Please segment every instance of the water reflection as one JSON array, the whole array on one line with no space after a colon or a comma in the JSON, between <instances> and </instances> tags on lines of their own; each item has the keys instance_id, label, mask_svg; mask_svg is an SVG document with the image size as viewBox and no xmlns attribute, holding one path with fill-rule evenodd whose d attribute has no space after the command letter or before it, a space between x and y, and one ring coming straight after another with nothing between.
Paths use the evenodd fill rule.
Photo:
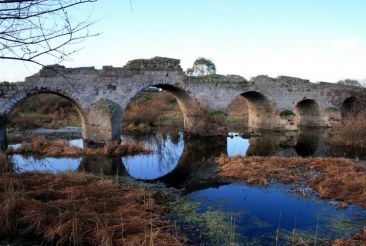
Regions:
<instances>
[{"instance_id":1,"label":"water reflection","mask_svg":"<svg viewBox=\"0 0 366 246\"><path fill-rule=\"evenodd\" d=\"M11 162L13 165L14 170L19 172L38 171L56 172L73 171L77 169L82 158L66 158L44 157L27 156L19 155L13 155L11 158Z\"/></svg>"},{"instance_id":2,"label":"water reflection","mask_svg":"<svg viewBox=\"0 0 366 246\"><path fill-rule=\"evenodd\" d=\"M295 226L297 238L301 237L313 243L317 223L319 237L330 239L349 236L360 228L365 225L366 211L353 206L342 210L338 210L323 200L319 200L313 197L303 197L294 192L289 192L289 186L273 184L266 188L241 184L227 184L227 180L216 176L217 166L212 162L222 154L237 155L328 156L336 156L343 155L345 148L339 153L335 147L327 143L327 133L317 129L308 130L304 129L298 132L244 132L230 133L228 137L199 137L188 136L176 131L159 132L154 134L125 134L121 137L124 143L135 142L142 144L154 151L150 154L116 158L93 157L75 158L28 157L20 155L12 155L13 168L19 172L30 171L43 171L60 172L70 170L89 172L102 176L128 175L137 179L161 181L168 185L184 189L188 200L197 203L196 207L190 211L190 218L196 221L201 219L210 225L217 229L216 223L222 225L235 223L235 240L254 245L275 245L276 228L280 227L280 241L289 241ZM214 244L227 245L223 238L219 238L216 230L216 236ZM69 143L83 148L83 140L75 139ZM221 234L228 235L223 227ZM213 215L217 221L212 223ZM233 232L230 227L228 233Z\"/></svg>"},{"instance_id":3,"label":"water reflection","mask_svg":"<svg viewBox=\"0 0 366 246\"><path fill-rule=\"evenodd\" d=\"M99 176L127 176L128 174L122 162L121 158L111 157L83 157L78 167L77 166L77 171L87 172L92 173Z\"/></svg>"},{"instance_id":4,"label":"water reflection","mask_svg":"<svg viewBox=\"0 0 366 246\"><path fill-rule=\"evenodd\" d=\"M45 157L39 158L14 155L11 160L20 170L29 171L34 170L43 171L47 170L56 172L68 170L90 170L95 173L100 173L100 169L105 170L105 174L127 174L137 179L148 180L161 179L169 183L182 184L193 177L198 170L202 173L202 169L207 163L223 154L233 155L250 155L267 156L272 155L289 156L343 156L353 158L357 157L363 160L365 152L356 151L356 152L349 151L344 147L340 148L327 143L328 135L323 129L303 129L298 132L255 132L231 133L226 137L200 137L186 136L182 133L177 131L169 131L146 134L123 134L122 139L124 143L135 142L144 145L152 150L152 154L147 154L124 157L116 160L101 158L77 158L55 158ZM84 144L81 139L71 139L69 144L83 148ZM19 147L19 143L9 145L15 148Z\"/></svg>"},{"instance_id":5,"label":"water reflection","mask_svg":"<svg viewBox=\"0 0 366 246\"><path fill-rule=\"evenodd\" d=\"M344 237L349 237L353 233L361 229L366 223L366 211L358 207L354 206L342 210L330 205L327 200L319 200L314 197L303 197L296 193L292 193L288 192L288 187L281 185L272 185L265 188L240 184L231 184L214 188L210 188L193 192L187 195L187 199L197 204L195 209L191 212L198 222L203 218L212 217L209 219L217 219L216 223L223 225L228 222L235 225L234 229L229 226L221 228L224 233L220 239L220 234L213 233L214 236L208 244L227 245L227 240L230 230L235 230L236 237L233 241L242 246L244 241L248 245L276 245L276 232L279 227L279 236L281 245L291 243L292 239L299 240L301 238L308 243L314 244L316 230L318 234L318 239L334 239ZM208 231L214 228L201 228L206 235L211 235ZM292 232L295 227L295 238L292 237Z\"/></svg>"},{"instance_id":6,"label":"water reflection","mask_svg":"<svg viewBox=\"0 0 366 246\"><path fill-rule=\"evenodd\" d=\"M133 142L143 144L148 148L152 150L152 154L144 154L131 156L127 156L122 158L123 163L129 175L137 179L146 180L151 180L156 179L165 175L172 171L178 164L178 162L182 154L184 146L183 133L174 133L170 134L165 132L161 133L144 135L143 136L139 135L135 136L131 135L123 136L122 141L127 142Z\"/></svg>"}]
</instances>

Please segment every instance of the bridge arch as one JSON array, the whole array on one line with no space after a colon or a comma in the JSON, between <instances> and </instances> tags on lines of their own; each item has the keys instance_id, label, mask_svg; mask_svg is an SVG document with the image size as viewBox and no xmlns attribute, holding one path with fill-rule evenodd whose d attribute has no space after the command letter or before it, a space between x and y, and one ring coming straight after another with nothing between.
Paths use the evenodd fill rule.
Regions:
<instances>
[{"instance_id":1,"label":"bridge arch","mask_svg":"<svg viewBox=\"0 0 366 246\"><path fill-rule=\"evenodd\" d=\"M340 109L341 113L341 116L342 120L343 120L350 117L355 117L361 110L361 105L360 101L357 97L351 96L344 100L342 104Z\"/></svg>"},{"instance_id":2,"label":"bridge arch","mask_svg":"<svg viewBox=\"0 0 366 246\"><path fill-rule=\"evenodd\" d=\"M295 115L296 122L298 126L311 126L309 127L315 126L319 126L321 125L320 118L321 117L320 108L318 104L315 100L311 99L305 99L299 102L298 102L296 106L294 111L296 116Z\"/></svg>"},{"instance_id":3,"label":"bridge arch","mask_svg":"<svg viewBox=\"0 0 366 246\"><path fill-rule=\"evenodd\" d=\"M137 95L139 93L149 88L156 88L170 93L176 100L182 113L184 122L184 131L194 135L196 134L198 135L206 132L213 128L210 121L208 111L205 103L204 103L189 92L176 85L166 84L156 84L152 83L152 84L142 87L135 91L128 99L125 104L124 108L122 112L122 121L124 117L123 115L126 110L128 105Z\"/></svg>"},{"instance_id":4,"label":"bridge arch","mask_svg":"<svg viewBox=\"0 0 366 246\"><path fill-rule=\"evenodd\" d=\"M28 99L32 97L36 97L37 95L46 94L51 94L59 96L69 101L73 106L80 116L82 129L82 133L83 137L87 134L87 116L85 112L78 102L70 96L61 92L45 89L39 90L32 90L26 93L22 93L22 94L14 98L14 100L9 101L9 104L7 105L7 109L1 117L1 118L5 119L2 124L0 121L0 140L2 148L6 148L7 144L6 128L8 124L11 117L11 114L18 105Z\"/></svg>"},{"instance_id":5,"label":"bridge arch","mask_svg":"<svg viewBox=\"0 0 366 246\"><path fill-rule=\"evenodd\" d=\"M258 128L265 129L270 129L274 126L274 122L276 110L273 104L266 96L259 92L255 91L249 91L239 94L245 99L248 109L248 127Z\"/></svg>"}]
</instances>

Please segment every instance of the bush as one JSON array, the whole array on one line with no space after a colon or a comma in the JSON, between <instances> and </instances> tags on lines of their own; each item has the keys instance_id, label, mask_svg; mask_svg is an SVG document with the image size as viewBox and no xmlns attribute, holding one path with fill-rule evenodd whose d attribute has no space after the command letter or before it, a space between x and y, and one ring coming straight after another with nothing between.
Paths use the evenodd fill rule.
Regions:
<instances>
[{"instance_id":1,"label":"bush","mask_svg":"<svg viewBox=\"0 0 366 246\"><path fill-rule=\"evenodd\" d=\"M293 111L289 110L284 110L280 112L280 116L283 117L296 116L296 115Z\"/></svg>"}]
</instances>

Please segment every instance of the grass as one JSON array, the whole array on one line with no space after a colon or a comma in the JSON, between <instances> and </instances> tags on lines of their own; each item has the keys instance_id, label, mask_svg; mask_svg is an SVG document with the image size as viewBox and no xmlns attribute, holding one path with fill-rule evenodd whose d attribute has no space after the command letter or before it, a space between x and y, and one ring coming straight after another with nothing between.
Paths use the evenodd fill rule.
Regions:
<instances>
[{"instance_id":1,"label":"grass","mask_svg":"<svg viewBox=\"0 0 366 246\"><path fill-rule=\"evenodd\" d=\"M343 206L349 203L357 204L366 208L366 166L343 158L319 158L307 159L296 157L292 158L276 157L243 157L239 156L231 157L222 156L217 160L220 166L219 170L219 174L223 176L240 179L250 184L268 185L273 180L285 183L295 183L299 184L304 181L317 192L320 198L333 198L344 202Z\"/></svg>"},{"instance_id":2,"label":"grass","mask_svg":"<svg viewBox=\"0 0 366 246\"><path fill-rule=\"evenodd\" d=\"M181 111L174 96L167 92L163 91L161 92L142 92L136 95L136 96L128 105L125 112L123 114L123 118L122 127L132 129L134 130L143 129L154 126L159 126L168 123L178 124L183 125L183 116ZM171 121L172 117L177 120Z\"/></svg>"},{"instance_id":3,"label":"grass","mask_svg":"<svg viewBox=\"0 0 366 246\"><path fill-rule=\"evenodd\" d=\"M134 185L124 184L118 184L111 180L107 180L82 173L63 173L59 174L41 173L2 173L0 177L0 237L11 239L26 237L39 238L42 244L59 245L173 245L184 245L185 240L175 225L167 220L162 219L169 211L166 205L166 199L160 193L140 188Z\"/></svg>"},{"instance_id":4,"label":"grass","mask_svg":"<svg viewBox=\"0 0 366 246\"><path fill-rule=\"evenodd\" d=\"M361 231L354 234L353 234L352 238L344 239L338 239L333 242L332 246L362 246L366 245L366 227L361 230Z\"/></svg>"},{"instance_id":5,"label":"grass","mask_svg":"<svg viewBox=\"0 0 366 246\"><path fill-rule=\"evenodd\" d=\"M334 128L334 135L333 140L334 144L359 148L366 148L366 114L361 113L354 117L350 117L346 120L345 120Z\"/></svg>"},{"instance_id":6,"label":"grass","mask_svg":"<svg viewBox=\"0 0 366 246\"><path fill-rule=\"evenodd\" d=\"M65 126L81 126L81 121L80 116L73 104L69 100L57 95L51 94L46 93L30 97L19 103L14 109L10 117L11 122L11 126L18 129L28 129L44 127L49 128L57 128Z\"/></svg>"},{"instance_id":7,"label":"grass","mask_svg":"<svg viewBox=\"0 0 366 246\"><path fill-rule=\"evenodd\" d=\"M33 154L41 156L67 156L71 157L88 156L119 156L139 154L150 153L152 151L139 144L134 143L130 143L122 144L118 142L110 142L102 147L96 148L84 148L82 149L76 146L69 145L68 142L61 140L54 141L48 140L43 137L33 137L31 142L23 142L19 148L15 149L9 148L7 151L8 154Z\"/></svg>"}]
</instances>

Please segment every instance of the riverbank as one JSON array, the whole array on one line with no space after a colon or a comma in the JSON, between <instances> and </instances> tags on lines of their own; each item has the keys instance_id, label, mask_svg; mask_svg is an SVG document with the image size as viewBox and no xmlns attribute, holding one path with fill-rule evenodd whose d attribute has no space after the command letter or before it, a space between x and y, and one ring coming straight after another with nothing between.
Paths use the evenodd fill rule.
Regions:
<instances>
[{"instance_id":1,"label":"riverbank","mask_svg":"<svg viewBox=\"0 0 366 246\"><path fill-rule=\"evenodd\" d=\"M92 245L184 245L185 239L174 224L167 219L170 215L167 198L159 192L149 190L127 183L117 183L113 180L101 178L83 173L75 173L67 172L58 174L42 173L8 173L0 174L0 235L8 241L19 238L36 238L39 243L57 244Z\"/></svg>"},{"instance_id":2,"label":"riverbank","mask_svg":"<svg viewBox=\"0 0 366 246\"><path fill-rule=\"evenodd\" d=\"M60 157L60 156L67 157L94 156L122 156L140 154L144 154L151 153L151 150L142 145L134 143L130 143L122 144L118 142L114 142L108 143L102 147L96 147L90 148L86 147L82 148L76 146L70 145L67 141L61 140L49 140L43 137L33 137L30 142L25 142L21 143L19 147L15 148L9 148L6 153L10 155L17 154L24 154L29 155L29 154L41 156L45 156Z\"/></svg>"},{"instance_id":3,"label":"riverbank","mask_svg":"<svg viewBox=\"0 0 366 246\"><path fill-rule=\"evenodd\" d=\"M273 180L284 183L293 183L299 186L303 184L315 190L320 198L333 198L341 202L339 206L344 207L351 203L366 207L366 166L343 158L312 158L308 159L296 157L290 158L279 157L275 156L271 157L245 157L237 156L231 157L221 156L218 160L219 166L219 175L230 178L234 178L242 180L250 184L268 185Z\"/></svg>"}]
</instances>

